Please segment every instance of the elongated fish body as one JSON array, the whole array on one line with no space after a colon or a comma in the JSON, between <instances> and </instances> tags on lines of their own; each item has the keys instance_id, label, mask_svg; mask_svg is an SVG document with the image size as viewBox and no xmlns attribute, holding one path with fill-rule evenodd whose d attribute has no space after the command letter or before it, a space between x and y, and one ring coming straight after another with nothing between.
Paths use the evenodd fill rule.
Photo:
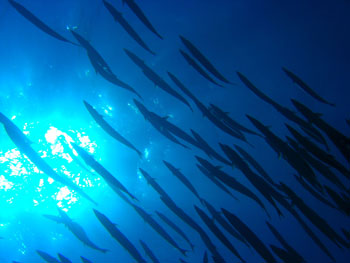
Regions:
<instances>
[{"instance_id":1,"label":"elongated fish body","mask_svg":"<svg viewBox=\"0 0 350 263\"><path fill-rule=\"evenodd\" d=\"M125 193L131 198L137 200L137 198L131 194L123 184L118 180L106 169L99 163L90 155L83 149L79 146L74 143L71 143L73 147L81 157L87 165L94 169L106 182L112 189L112 190L117 189L119 189Z\"/></svg>"},{"instance_id":2,"label":"elongated fish body","mask_svg":"<svg viewBox=\"0 0 350 263\"><path fill-rule=\"evenodd\" d=\"M101 67L106 71L112 74L112 72L109 66L102 56L101 56L95 48L91 45L89 41L88 41L79 34L74 30L70 30L70 31L74 37L79 43L86 51L88 54L90 60L93 61Z\"/></svg>"},{"instance_id":3,"label":"elongated fish body","mask_svg":"<svg viewBox=\"0 0 350 263\"><path fill-rule=\"evenodd\" d=\"M246 177L250 182L269 202L275 209L277 213L278 213L281 217L282 213L276 204L273 197L271 193L275 190L262 178L253 172L248 165L232 148L227 145L221 144L220 142L220 146L223 150L227 156L232 162L234 166L238 168Z\"/></svg>"},{"instance_id":4,"label":"elongated fish body","mask_svg":"<svg viewBox=\"0 0 350 263\"><path fill-rule=\"evenodd\" d=\"M267 181L271 184L271 185L276 186L276 184L259 163L246 151L241 147L237 145L234 145L235 147L244 159L253 166L256 171Z\"/></svg>"},{"instance_id":5,"label":"elongated fish body","mask_svg":"<svg viewBox=\"0 0 350 263\"><path fill-rule=\"evenodd\" d=\"M87 172L92 175L94 175L94 174L87 166L82 163L78 157L74 155L72 150L69 146L69 143L68 143L63 135L61 135L57 138L61 145L62 145L63 149L64 152L69 154L69 156L73 159L74 163L75 163L86 172Z\"/></svg>"},{"instance_id":6,"label":"elongated fish body","mask_svg":"<svg viewBox=\"0 0 350 263\"><path fill-rule=\"evenodd\" d=\"M203 166L196 164L197 168L210 180L218 187L223 191L229 195L236 200L238 200L238 198L233 195L217 178L213 175L212 171L209 170Z\"/></svg>"},{"instance_id":7,"label":"elongated fish body","mask_svg":"<svg viewBox=\"0 0 350 263\"><path fill-rule=\"evenodd\" d=\"M205 251L203 257L203 263L208 263L208 258L207 251Z\"/></svg>"},{"instance_id":8,"label":"elongated fish body","mask_svg":"<svg viewBox=\"0 0 350 263\"><path fill-rule=\"evenodd\" d=\"M83 263L93 263L93 262L82 256L80 257Z\"/></svg>"},{"instance_id":9,"label":"elongated fish body","mask_svg":"<svg viewBox=\"0 0 350 263\"><path fill-rule=\"evenodd\" d=\"M146 27L158 37L161 39L163 39L163 38L155 29L139 6L136 4L134 0L122 0L123 3L126 3L133 12Z\"/></svg>"},{"instance_id":10,"label":"elongated fish body","mask_svg":"<svg viewBox=\"0 0 350 263\"><path fill-rule=\"evenodd\" d=\"M221 255L218 252L215 246L209 237L203 229L187 214L179 207L177 206L173 200L169 197L165 196L161 196L160 198L166 206L184 222L197 232L206 246L211 252L214 256L221 260L221 261L218 262L225 262Z\"/></svg>"},{"instance_id":11,"label":"elongated fish body","mask_svg":"<svg viewBox=\"0 0 350 263\"><path fill-rule=\"evenodd\" d=\"M193 136L197 141L201 148L208 156L208 157L212 158L212 157L221 162L227 165L231 165L232 164L228 161L214 150L198 133L191 129L191 132Z\"/></svg>"},{"instance_id":12,"label":"elongated fish body","mask_svg":"<svg viewBox=\"0 0 350 263\"><path fill-rule=\"evenodd\" d=\"M110 234L131 256L132 257L139 263L146 263L145 259L143 259L141 255L134 245L130 242L126 236L116 227L116 224L112 223L105 215L95 209L93 209L94 212L96 216L101 223Z\"/></svg>"},{"instance_id":13,"label":"elongated fish body","mask_svg":"<svg viewBox=\"0 0 350 263\"><path fill-rule=\"evenodd\" d=\"M319 95L312 89L301 79L296 75L295 74L284 67L282 67L282 69L291 80L295 83L302 89L311 96L317 100L325 104L327 104L331 106L335 106L335 104L333 103L331 103L326 100Z\"/></svg>"},{"instance_id":14,"label":"elongated fish body","mask_svg":"<svg viewBox=\"0 0 350 263\"><path fill-rule=\"evenodd\" d=\"M171 171L171 173L181 181L194 195L198 198L200 202L202 202L202 198L201 198L196 190L190 181L181 173L179 169L175 167L171 164L168 162L163 160L163 162L167 168Z\"/></svg>"},{"instance_id":15,"label":"elongated fish body","mask_svg":"<svg viewBox=\"0 0 350 263\"><path fill-rule=\"evenodd\" d=\"M294 176L299 183L301 185L302 185L305 190L306 190L317 199L321 202L328 206L332 208L337 208L334 205L325 198L318 192L315 190L310 186L305 181L301 176L298 176L294 174Z\"/></svg>"},{"instance_id":16,"label":"elongated fish body","mask_svg":"<svg viewBox=\"0 0 350 263\"><path fill-rule=\"evenodd\" d=\"M168 195L163 189L156 181L156 180L149 175L146 171L141 168L138 169L145 178L148 184L150 184L156 192L158 192L159 195L164 196L168 196Z\"/></svg>"},{"instance_id":17,"label":"elongated fish body","mask_svg":"<svg viewBox=\"0 0 350 263\"><path fill-rule=\"evenodd\" d=\"M38 28L49 35L59 40L75 45L78 45L68 40L60 35L49 27L43 22L28 10L24 7L18 3L12 0L8 0L9 3L24 17Z\"/></svg>"},{"instance_id":18,"label":"elongated fish body","mask_svg":"<svg viewBox=\"0 0 350 263\"><path fill-rule=\"evenodd\" d=\"M129 50L125 48L123 49L127 56L143 71L144 70L148 70L149 68L144 61L145 60L143 60L134 53Z\"/></svg>"},{"instance_id":19,"label":"elongated fish body","mask_svg":"<svg viewBox=\"0 0 350 263\"><path fill-rule=\"evenodd\" d=\"M236 231L224 218L219 211L216 211L214 207L208 202L204 200L205 201L203 201L207 209L211 215L213 220L213 221L217 221L225 230L238 240L242 242L248 246L249 247L250 247L249 243L241 236L241 234Z\"/></svg>"},{"instance_id":20,"label":"elongated fish body","mask_svg":"<svg viewBox=\"0 0 350 263\"><path fill-rule=\"evenodd\" d=\"M149 68L145 69L147 70L143 70L143 74L151 81L155 84L154 85L162 89L169 94L183 103L187 106L188 106L191 111L193 111L191 106L183 96L181 95L176 91L163 79L159 76L156 72Z\"/></svg>"},{"instance_id":21,"label":"elongated fish body","mask_svg":"<svg viewBox=\"0 0 350 263\"><path fill-rule=\"evenodd\" d=\"M181 54L189 65L193 67L198 73L210 82L220 87L224 87L218 83L207 74L200 65L198 65L196 61L191 57L187 53L180 49L181 50L179 50Z\"/></svg>"},{"instance_id":22,"label":"elongated fish body","mask_svg":"<svg viewBox=\"0 0 350 263\"><path fill-rule=\"evenodd\" d=\"M138 101L134 99L133 101L139 110L146 120L148 120L152 125L155 128L161 133L169 139L174 142L186 148L188 148L188 147L179 142L174 136L178 137L196 147L199 148L199 146L196 140L194 139L188 134L175 125L167 121L167 117L161 117L153 112L149 111L145 106Z\"/></svg>"},{"instance_id":23,"label":"elongated fish body","mask_svg":"<svg viewBox=\"0 0 350 263\"><path fill-rule=\"evenodd\" d=\"M253 125L258 129L266 136L266 140L279 155L284 159L302 176L314 187L319 191L322 192L323 188L316 176L314 172L306 161L298 155L298 153L292 149L289 145L277 136L266 126L256 119L248 115L246 115Z\"/></svg>"},{"instance_id":24,"label":"elongated fish body","mask_svg":"<svg viewBox=\"0 0 350 263\"><path fill-rule=\"evenodd\" d=\"M61 262L52 256L45 252L40 250L36 250L37 254L46 262L51 263L61 263Z\"/></svg>"},{"instance_id":25,"label":"elongated fish body","mask_svg":"<svg viewBox=\"0 0 350 263\"><path fill-rule=\"evenodd\" d=\"M315 235L313 231L310 228L303 220L300 216L294 209L288 201L287 203L287 201L283 195L276 191L271 194L274 194L274 198L297 220L299 224L308 235L321 250L333 261L334 263L335 259L328 249L322 242L317 235ZM281 189L280 186L279 189Z\"/></svg>"},{"instance_id":26,"label":"elongated fish body","mask_svg":"<svg viewBox=\"0 0 350 263\"><path fill-rule=\"evenodd\" d=\"M272 106L272 107L286 118L295 123L305 130L307 130L310 135L311 133L313 138L317 138L317 141L320 142L325 145L326 148L328 148L327 142L326 141L322 134L310 123L297 116L294 112L287 108L279 104L267 96L254 86L250 80L241 73L237 71L237 74L240 79L247 88L251 90L254 94Z\"/></svg>"},{"instance_id":27,"label":"elongated fish body","mask_svg":"<svg viewBox=\"0 0 350 263\"><path fill-rule=\"evenodd\" d=\"M135 94L140 98L142 99L141 95L134 90L131 86L117 78L117 77L112 71L108 64L98 52L90 43L74 30L70 30L73 35L76 39L86 51L89 59L96 72L100 74L104 79L117 86L127 90Z\"/></svg>"},{"instance_id":28,"label":"elongated fish body","mask_svg":"<svg viewBox=\"0 0 350 263\"><path fill-rule=\"evenodd\" d=\"M291 254L287 253L289 252L285 250L276 246L272 245L270 245L271 250L285 263L295 263L299 262L297 261L293 258Z\"/></svg>"},{"instance_id":29,"label":"elongated fish body","mask_svg":"<svg viewBox=\"0 0 350 263\"><path fill-rule=\"evenodd\" d=\"M205 56L200 52L198 48L187 39L184 37L180 35L179 37L183 43L194 57L211 73L217 78L222 81L228 84L232 84L221 74Z\"/></svg>"},{"instance_id":30,"label":"elongated fish body","mask_svg":"<svg viewBox=\"0 0 350 263\"><path fill-rule=\"evenodd\" d=\"M120 12L112 5L106 1L103 0L104 5L113 17L115 21L117 21L132 38L142 47L153 55L155 55L155 54L146 44L141 38L138 34L131 26L123 16L121 12Z\"/></svg>"},{"instance_id":31,"label":"elongated fish body","mask_svg":"<svg viewBox=\"0 0 350 263\"><path fill-rule=\"evenodd\" d=\"M126 54L142 71L145 76L156 86L160 88L172 96L180 101L188 107L192 111L191 105L190 105L184 97L175 90L163 79L153 70L145 64L143 60L141 59L135 54L129 50L128 49L124 49L124 50Z\"/></svg>"},{"instance_id":32,"label":"elongated fish body","mask_svg":"<svg viewBox=\"0 0 350 263\"><path fill-rule=\"evenodd\" d=\"M133 150L141 157L142 157L142 153L127 140L121 135L104 120L103 116L96 111L91 105L84 100L83 102L88 111L96 122L98 124L99 124L102 129L112 137L121 143Z\"/></svg>"},{"instance_id":33,"label":"elongated fish body","mask_svg":"<svg viewBox=\"0 0 350 263\"><path fill-rule=\"evenodd\" d=\"M294 258L296 263L299 262L301 263L305 261L301 255L291 246L287 243L287 242L277 230L273 225L266 221L266 223L276 238L281 244L293 257Z\"/></svg>"},{"instance_id":34,"label":"elongated fish body","mask_svg":"<svg viewBox=\"0 0 350 263\"><path fill-rule=\"evenodd\" d=\"M105 253L109 250L105 249L101 249L90 240L85 231L79 224L71 220L66 213L59 209L58 210L60 216L44 215L47 218L56 222L60 224L60 223L65 225L73 235L85 245L100 252Z\"/></svg>"},{"instance_id":35,"label":"elongated fish body","mask_svg":"<svg viewBox=\"0 0 350 263\"><path fill-rule=\"evenodd\" d=\"M140 239L140 243L148 257L152 260L153 263L160 263L160 262L156 257L153 252L147 245L146 243L141 240Z\"/></svg>"},{"instance_id":36,"label":"elongated fish body","mask_svg":"<svg viewBox=\"0 0 350 263\"><path fill-rule=\"evenodd\" d=\"M321 114L316 113L312 111L307 107L301 103L296 100L293 99L291 100L293 104L301 114L303 114L306 119L310 122L316 126L321 130L322 130L338 149L347 161L349 164L350 160L350 138L346 136L321 118Z\"/></svg>"},{"instance_id":37,"label":"elongated fish body","mask_svg":"<svg viewBox=\"0 0 350 263\"><path fill-rule=\"evenodd\" d=\"M186 250L180 248L176 242L173 239L164 229L161 225L159 225L155 219L140 207L135 205L132 205L137 213L142 217L144 221L148 223L160 236L175 248L182 253L185 257L186 255Z\"/></svg>"},{"instance_id":38,"label":"elongated fish body","mask_svg":"<svg viewBox=\"0 0 350 263\"><path fill-rule=\"evenodd\" d=\"M58 254L58 258L60 259L61 263L72 263L72 261L63 255L59 253Z\"/></svg>"},{"instance_id":39,"label":"elongated fish body","mask_svg":"<svg viewBox=\"0 0 350 263\"><path fill-rule=\"evenodd\" d=\"M230 250L233 254L243 262L246 262L240 255L236 249L235 249L231 243L227 238L215 224L209 217L209 216L204 213L204 211L199 208L195 205L194 207L197 213L204 222L215 236Z\"/></svg>"},{"instance_id":40,"label":"elongated fish body","mask_svg":"<svg viewBox=\"0 0 350 263\"><path fill-rule=\"evenodd\" d=\"M350 178L350 174L348 170L339 162L336 160L334 156L326 152L319 147L314 143L309 140L298 132L295 129L288 125L286 125L287 129L290 131L294 138L314 156L325 163L333 167L343 174L345 177Z\"/></svg>"},{"instance_id":41,"label":"elongated fish body","mask_svg":"<svg viewBox=\"0 0 350 263\"><path fill-rule=\"evenodd\" d=\"M236 138L246 141L246 139L244 138L242 133L236 131L231 129L212 114L207 107L196 98L188 89L188 88L183 85L172 73L168 72L169 77L170 77L177 86L195 103L197 107L205 117L213 123L213 124L224 132Z\"/></svg>"},{"instance_id":42,"label":"elongated fish body","mask_svg":"<svg viewBox=\"0 0 350 263\"><path fill-rule=\"evenodd\" d=\"M318 171L320 175L321 175L331 182L336 185L340 188L346 191L346 187L344 185L334 172L325 164L321 161L319 160L310 153L304 148L303 148L294 140L288 136L286 136L286 138L293 149L303 158L316 170Z\"/></svg>"},{"instance_id":43,"label":"elongated fish body","mask_svg":"<svg viewBox=\"0 0 350 263\"><path fill-rule=\"evenodd\" d=\"M256 251L258 253L269 263L275 263L277 262L269 250L253 231L249 229L247 225L242 222L239 218L232 213L227 210L223 208L222 207L222 211L225 216L231 224L235 227L237 231L239 231L252 246Z\"/></svg>"},{"instance_id":44,"label":"elongated fish body","mask_svg":"<svg viewBox=\"0 0 350 263\"><path fill-rule=\"evenodd\" d=\"M350 216L350 198L339 194L334 190L331 188L327 186L325 186L325 188L328 194L337 206L338 210L345 213L348 216Z\"/></svg>"},{"instance_id":45,"label":"elongated fish body","mask_svg":"<svg viewBox=\"0 0 350 263\"><path fill-rule=\"evenodd\" d=\"M331 262L335 262L335 259L328 249L322 242L316 234L314 234L308 225L304 222L300 216L295 210L289 209L288 209L290 212L299 223L300 225L309 236L320 249L333 261Z\"/></svg>"},{"instance_id":46,"label":"elongated fish body","mask_svg":"<svg viewBox=\"0 0 350 263\"><path fill-rule=\"evenodd\" d=\"M206 168L209 173L216 178L217 178L226 185L230 187L232 189L248 197L253 200L262 208L266 211L266 209L262 201L250 190L245 186L237 181L236 179L222 171L217 167L213 165L208 161L200 157L196 156L195 156L202 166Z\"/></svg>"},{"instance_id":47,"label":"elongated fish body","mask_svg":"<svg viewBox=\"0 0 350 263\"><path fill-rule=\"evenodd\" d=\"M97 203L92 199L81 189L74 183L67 178L59 175L48 165L30 145L29 141L16 125L4 115L0 112L0 122L2 122L4 126L6 131L10 138L19 149L21 153L26 155L37 167L40 170L53 179L61 183L71 189L75 191L82 196L95 204Z\"/></svg>"},{"instance_id":48,"label":"elongated fish body","mask_svg":"<svg viewBox=\"0 0 350 263\"><path fill-rule=\"evenodd\" d=\"M294 193L286 184L282 183L281 184L281 190L288 195L288 196L291 200L298 208L314 225L316 227L328 237L335 244L340 247L340 245L347 248L349 246L348 242L335 232L332 227L328 224L326 220L321 217L318 213L308 206L307 206L305 202Z\"/></svg>"},{"instance_id":49,"label":"elongated fish body","mask_svg":"<svg viewBox=\"0 0 350 263\"><path fill-rule=\"evenodd\" d=\"M156 210L156 214L170 227L181 236L185 239L190 246L193 251L194 247L194 246L189 239L185 233L173 222L167 217L163 214L157 211Z\"/></svg>"},{"instance_id":50,"label":"elongated fish body","mask_svg":"<svg viewBox=\"0 0 350 263\"><path fill-rule=\"evenodd\" d=\"M262 136L261 135L245 127L234 120L232 118L227 115L229 114L225 112L217 106L213 104L210 104L210 108L211 108L213 114L219 119L220 119L228 125L233 129L235 129L239 131L244 132L255 135L260 136Z\"/></svg>"}]
</instances>

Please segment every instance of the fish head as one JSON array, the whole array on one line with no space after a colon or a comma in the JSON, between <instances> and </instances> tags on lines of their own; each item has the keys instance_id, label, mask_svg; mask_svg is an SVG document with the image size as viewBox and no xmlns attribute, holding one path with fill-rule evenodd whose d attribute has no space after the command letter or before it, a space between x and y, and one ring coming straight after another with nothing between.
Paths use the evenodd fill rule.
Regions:
<instances>
[{"instance_id":1,"label":"fish head","mask_svg":"<svg viewBox=\"0 0 350 263\"><path fill-rule=\"evenodd\" d=\"M0 112L0 122L4 125L6 126L7 125L11 122L10 119L7 118L4 114Z\"/></svg>"},{"instance_id":2,"label":"fish head","mask_svg":"<svg viewBox=\"0 0 350 263\"><path fill-rule=\"evenodd\" d=\"M149 115L149 112L144 105L137 100L135 99L133 99L133 101L136 106L141 113L144 117L146 120Z\"/></svg>"},{"instance_id":3,"label":"fish head","mask_svg":"<svg viewBox=\"0 0 350 263\"><path fill-rule=\"evenodd\" d=\"M313 112L307 107L305 105L294 99L291 99L291 100L293 104L302 115L307 118L309 122L313 122L315 119L319 119L321 115Z\"/></svg>"}]
</instances>

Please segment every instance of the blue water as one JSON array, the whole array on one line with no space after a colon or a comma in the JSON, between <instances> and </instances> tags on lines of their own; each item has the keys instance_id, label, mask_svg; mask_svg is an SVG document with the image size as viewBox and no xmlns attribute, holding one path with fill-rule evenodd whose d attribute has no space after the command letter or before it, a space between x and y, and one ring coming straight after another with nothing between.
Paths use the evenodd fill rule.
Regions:
<instances>
[{"instance_id":1,"label":"blue water","mask_svg":"<svg viewBox=\"0 0 350 263\"><path fill-rule=\"evenodd\" d=\"M238 170L227 167L222 168L258 195L271 213L271 219L254 203L238 193L239 201L234 200L210 182L196 167L195 154L207 159L202 152L196 149L187 150L169 141L146 122L133 103L133 94L113 85L96 74L83 49L57 40L41 31L23 17L6 1L0 1L0 112L11 118L33 143L32 147L55 169L66 174L80 185L99 205L95 206L78 195L62 188L61 184L51 181L21 154L0 124L0 238L0 262L43 262L35 250L42 250L54 256L60 253L78 263L81 255L95 262L135 262L129 255L106 231L91 210L96 208L109 217L148 260L139 243L140 238L146 242L162 263L179 262L180 257L189 262L201 262L206 249L198 234L176 217L160 200L159 196L138 172L138 167L146 170L167 192L176 203L203 227L227 262L240 262L210 231L195 212L193 205L201 206L197 199L165 167L162 160L170 161L192 182L201 196L212 203L217 209L226 208L243 220L266 244L281 246L266 226L265 221L271 222L294 248L309 262L331 262L287 212L285 218L279 218L275 211ZM21 0L21 4L66 38L75 40L66 27L76 28L101 54L118 77L133 87L143 96L146 107L187 131L194 129L213 147L223 155L217 143L239 144L259 161L275 182L284 181L340 234L340 226L349 229L348 218L336 210L326 207L307 192L294 180L293 171L261 138L247 135L248 140L254 147L228 136L205 119L193 103L194 112L151 83L124 53L123 48L129 49L140 57L178 91L165 73L171 71L205 104L214 103L230 113L233 118L251 129L255 129L244 115L249 114L266 124L282 138L288 133L284 125L287 120L245 87L236 75L236 71L242 72L262 91L279 103L294 110L290 98L296 98L315 111L323 113L323 119L348 136L350 127L344 122L349 116L350 81L348 77L350 68L349 1L255 1L224 0L220 1L136 1L165 40L159 39L145 27L122 1L110 1L124 16L157 55L153 56L141 48L113 19L100 0L55 1ZM62 134L83 146L139 199L138 203L164 227L182 248L189 249L188 244L159 220L154 211L162 211L187 233L196 249L185 258L158 235L124 202L116 195L96 173L90 174L72 161L56 138ZM180 33L196 45L228 79L237 84L220 88L207 81L185 62L178 49L185 49L179 38ZM66 211L71 218L82 226L96 245L111 250L104 254L83 245L65 227L45 218L43 214L58 215L57 207ZM140 159L135 152L109 137L93 120L83 105L83 99L93 105L113 127L144 153ZM336 104L335 108L319 103L296 86L281 70L282 65L298 75L322 96ZM339 249L306 219L307 223L340 263L349 262L350 255L348 249ZM247 262L265 262L260 256L236 240L231 239L232 243ZM330 152L345 164L343 158L332 145ZM349 187L349 181L344 181L344 186Z\"/></svg>"}]
</instances>

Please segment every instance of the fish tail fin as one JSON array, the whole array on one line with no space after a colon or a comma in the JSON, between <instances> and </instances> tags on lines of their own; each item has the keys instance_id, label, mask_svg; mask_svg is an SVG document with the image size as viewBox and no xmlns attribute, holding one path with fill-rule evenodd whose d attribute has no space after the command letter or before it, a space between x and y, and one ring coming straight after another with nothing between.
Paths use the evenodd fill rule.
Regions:
<instances>
[{"instance_id":1,"label":"fish tail fin","mask_svg":"<svg viewBox=\"0 0 350 263\"><path fill-rule=\"evenodd\" d=\"M204 206L205 206L205 199L200 197L199 196L200 203Z\"/></svg>"},{"instance_id":2,"label":"fish tail fin","mask_svg":"<svg viewBox=\"0 0 350 263\"><path fill-rule=\"evenodd\" d=\"M277 212L279 217L281 218L284 217L284 216L280 209L277 208Z\"/></svg>"},{"instance_id":3,"label":"fish tail fin","mask_svg":"<svg viewBox=\"0 0 350 263\"><path fill-rule=\"evenodd\" d=\"M107 249L99 249L100 252L105 253L109 252L111 250Z\"/></svg>"},{"instance_id":4,"label":"fish tail fin","mask_svg":"<svg viewBox=\"0 0 350 263\"><path fill-rule=\"evenodd\" d=\"M190 252L188 250L184 249L180 249L182 248L179 249L182 254L186 257L187 257L187 254L185 253Z\"/></svg>"},{"instance_id":5,"label":"fish tail fin","mask_svg":"<svg viewBox=\"0 0 350 263\"><path fill-rule=\"evenodd\" d=\"M142 152L139 151L139 150L135 149L135 150L141 159L143 156Z\"/></svg>"},{"instance_id":6,"label":"fish tail fin","mask_svg":"<svg viewBox=\"0 0 350 263\"><path fill-rule=\"evenodd\" d=\"M195 247L191 242L190 244L191 250L194 251L194 247Z\"/></svg>"}]
</instances>

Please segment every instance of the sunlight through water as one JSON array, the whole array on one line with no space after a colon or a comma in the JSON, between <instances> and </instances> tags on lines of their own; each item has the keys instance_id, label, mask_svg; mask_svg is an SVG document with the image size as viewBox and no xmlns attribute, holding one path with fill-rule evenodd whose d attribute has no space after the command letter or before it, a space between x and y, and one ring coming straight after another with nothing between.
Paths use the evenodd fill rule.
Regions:
<instances>
[{"instance_id":1,"label":"sunlight through water","mask_svg":"<svg viewBox=\"0 0 350 263\"><path fill-rule=\"evenodd\" d=\"M27 211L34 207L41 207L44 209L48 207L60 207L66 211L74 205L83 200L80 196L73 191L43 174L31 161L16 148L13 148L6 151L0 151L0 186L1 206L9 213L23 210ZM98 176L92 175L92 171L80 160L70 143L75 141L82 147L91 154L94 153L97 146L82 130L81 132L69 130L69 132L74 138L51 125L45 134L45 140L39 140L39 143L32 143L31 145L46 162L61 176L68 178L80 187L85 189L93 187L100 184L100 180ZM33 125L25 123L24 127L24 134L28 134Z\"/></svg>"}]
</instances>

